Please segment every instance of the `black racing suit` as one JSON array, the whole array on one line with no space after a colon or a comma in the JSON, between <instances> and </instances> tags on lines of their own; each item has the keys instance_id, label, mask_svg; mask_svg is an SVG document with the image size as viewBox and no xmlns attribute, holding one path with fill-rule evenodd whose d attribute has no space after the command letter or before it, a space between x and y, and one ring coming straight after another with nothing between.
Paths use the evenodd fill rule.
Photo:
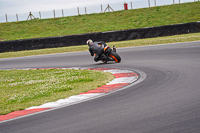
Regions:
<instances>
[{"instance_id":1,"label":"black racing suit","mask_svg":"<svg viewBox=\"0 0 200 133\"><path fill-rule=\"evenodd\" d=\"M92 57L93 56L95 55L93 54L97 54L95 56L94 58L94 62L95 60L96 62L100 60L102 60L101 54L103 53L104 48L98 45L98 42L94 42L90 45L89 46L89 51Z\"/></svg>"}]
</instances>

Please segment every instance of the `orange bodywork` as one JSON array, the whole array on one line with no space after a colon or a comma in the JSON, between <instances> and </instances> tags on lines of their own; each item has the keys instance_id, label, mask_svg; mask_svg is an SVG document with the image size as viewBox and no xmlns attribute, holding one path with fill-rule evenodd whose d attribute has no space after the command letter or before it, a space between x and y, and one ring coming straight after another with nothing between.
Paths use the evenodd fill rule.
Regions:
<instances>
[{"instance_id":1,"label":"orange bodywork","mask_svg":"<svg viewBox=\"0 0 200 133\"><path fill-rule=\"evenodd\" d=\"M104 49L105 52L109 47L110 46L106 46Z\"/></svg>"}]
</instances>

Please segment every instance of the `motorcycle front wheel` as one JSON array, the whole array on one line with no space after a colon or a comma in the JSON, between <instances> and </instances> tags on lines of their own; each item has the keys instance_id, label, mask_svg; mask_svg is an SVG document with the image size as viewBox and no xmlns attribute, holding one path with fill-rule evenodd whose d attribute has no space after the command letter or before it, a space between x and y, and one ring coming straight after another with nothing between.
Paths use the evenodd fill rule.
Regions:
<instances>
[{"instance_id":1,"label":"motorcycle front wheel","mask_svg":"<svg viewBox=\"0 0 200 133\"><path fill-rule=\"evenodd\" d=\"M119 63L121 61L121 57L116 53L112 51L110 51L112 52L108 55L113 58L116 63Z\"/></svg>"}]
</instances>

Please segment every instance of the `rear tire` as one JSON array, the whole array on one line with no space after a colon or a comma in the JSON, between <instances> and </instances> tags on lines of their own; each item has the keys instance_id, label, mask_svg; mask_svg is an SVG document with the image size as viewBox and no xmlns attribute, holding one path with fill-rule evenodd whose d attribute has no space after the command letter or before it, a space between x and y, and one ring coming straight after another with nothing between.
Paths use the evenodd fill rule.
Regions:
<instances>
[{"instance_id":1,"label":"rear tire","mask_svg":"<svg viewBox=\"0 0 200 133\"><path fill-rule=\"evenodd\" d=\"M116 53L112 51L111 52L109 56L113 58L116 63L119 63L121 61L121 57Z\"/></svg>"}]
</instances>

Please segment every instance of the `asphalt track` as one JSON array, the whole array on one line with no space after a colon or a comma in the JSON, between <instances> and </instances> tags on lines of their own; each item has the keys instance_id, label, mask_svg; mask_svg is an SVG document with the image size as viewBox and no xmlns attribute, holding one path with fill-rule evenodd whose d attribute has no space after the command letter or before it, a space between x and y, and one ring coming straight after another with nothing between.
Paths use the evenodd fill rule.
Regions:
<instances>
[{"instance_id":1,"label":"asphalt track","mask_svg":"<svg viewBox=\"0 0 200 133\"><path fill-rule=\"evenodd\" d=\"M93 62L93 58L89 56L89 52L68 53L51 55L36 56L10 59L0 59L0 69L22 68L43 67L100 67L123 68L143 71L146 75L144 81L128 88L99 98L73 105L58 109L6 122L0 123L0 133L53 133L57 132L62 133L199 133L200 131L200 42L193 42L189 43L183 43L163 45L142 47L116 49L122 58L122 63L111 63L105 64Z\"/></svg>"}]
</instances>

